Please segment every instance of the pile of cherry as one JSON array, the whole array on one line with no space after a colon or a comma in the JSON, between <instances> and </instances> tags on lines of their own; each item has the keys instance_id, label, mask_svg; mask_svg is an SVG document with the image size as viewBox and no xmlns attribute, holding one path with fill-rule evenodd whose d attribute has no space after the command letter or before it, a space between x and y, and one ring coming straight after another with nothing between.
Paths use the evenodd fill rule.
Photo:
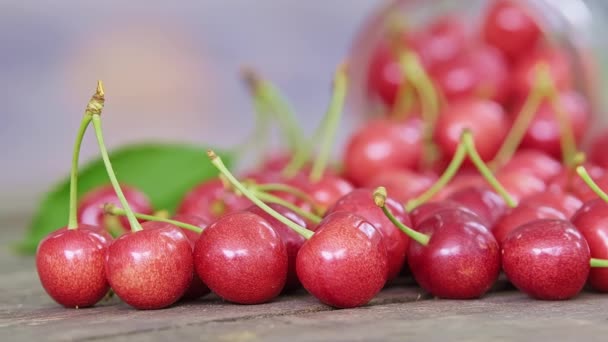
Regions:
<instances>
[{"instance_id":1,"label":"pile of cherry","mask_svg":"<svg viewBox=\"0 0 608 342\"><path fill-rule=\"evenodd\" d=\"M395 43L395 32L390 33L370 65L370 91L384 101L386 115L366 123L350 137L341 167L331 164L331 149L348 89L348 68L342 64L335 73L331 100L325 118L314 136L307 140L294 124L294 117L274 86L251 71L244 74L259 111L273 114L284 127L288 151L268 157L257 169L242 173L239 181L212 150L207 153L219 176L194 187L184 198L174 217L154 210L144 193L117 180L103 140L101 117L105 96L101 82L87 107L76 139L71 175L70 212L67 225L41 240L35 257L42 286L55 301L69 308L94 306L110 292L137 309L158 309L213 293L227 301L240 304L262 304L301 287L327 305L343 308L365 305L388 283L403 274L411 275L420 287L435 297L455 299L481 298L496 282L501 272L518 289L536 299L561 300L575 297L587 284L596 291L608 291L608 196L601 190L608 188L608 161L600 151L608 135L600 136L587 156L577 148L590 116L584 98L571 87L569 70L558 50L551 49L533 20L521 9L507 1L495 1L483 26L484 42L468 42L456 18L442 19L421 32L407 33L405 43ZM92 123L111 184L89 192L80 202L77 198L78 155L83 136ZM498 18L506 10L517 25L508 25Z\"/></svg>"}]
</instances>

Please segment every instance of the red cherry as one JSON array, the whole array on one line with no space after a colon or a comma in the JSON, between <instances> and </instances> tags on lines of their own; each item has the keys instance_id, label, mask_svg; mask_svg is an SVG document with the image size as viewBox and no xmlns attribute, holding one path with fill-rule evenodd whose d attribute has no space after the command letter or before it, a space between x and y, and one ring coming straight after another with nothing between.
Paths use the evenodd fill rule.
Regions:
<instances>
[{"instance_id":1,"label":"red cherry","mask_svg":"<svg viewBox=\"0 0 608 342\"><path fill-rule=\"evenodd\" d=\"M226 189L224 185L220 179L215 178L204 182L195 187L185 196L177 210L177 213L198 216L213 221L229 213L244 209L251 205L251 202L242 196L238 196L230 191Z\"/></svg>"},{"instance_id":2,"label":"red cherry","mask_svg":"<svg viewBox=\"0 0 608 342\"><path fill-rule=\"evenodd\" d=\"M594 138L591 146L589 156L589 160L599 166L604 168L608 168L608 154L605 149L608 144L608 130L600 134Z\"/></svg>"},{"instance_id":3,"label":"red cherry","mask_svg":"<svg viewBox=\"0 0 608 342\"><path fill-rule=\"evenodd\" d=\"M461 55L466 48L469 40L466 23L460 17L448 15L445 15L437 18L420 30L412 32L406 35L406 45L416 51L423 65L429 69L435 69L451 63Z\"/></svg>"},{"instance_id":4,"label":"red cherry","mask_svg":"<svg viewBox=\"0 0 608 342\"><path fill-rule=\"evenodd\" d=\"M531 174L546 182L561 172L562 168L562 164L557 160L551 156L540 150L526 149L522 149L517 151L505 165L501 168L500 172L506 172L519 171Z\"/></svg>"},{"instance_id":5,"label":"red cherry","mask_svg":"<svg viewBox=\"0 0 608 342\"><path fill-rule=\"evenodd\" d=\"M181 298L192 282L193 274L193 264L192 249L187 237L180 229L170 224L155 222L147 222L142 225L143 230L126 234L115 240L108 249L106 259L106 275L109 283L118 297L128 304L138 309L158 309L168 307Z\"/></svg>"},{"instance_id":6,"label":"red cherry","mask_svg":"<svg viewBox=\"0 0 608 342\"><path fill-rule=\"evenodd\" d=\"M490 289L497 279L500 271L500 257L498 244L486 226L481 223L476 216L462 210L444 210L424 220L417 226L416 230L431 237L427 246L413 242L410 246L408 256L410 268L418 284L426 291L437 297L453 299L465 299L481 297Z\"/></svg>"},{"instance_id":7,"label":"red cherry","mask_svg":"<svg viewBox=\"0 0 608 342\"><path fill-rule=\"evenodd\" d=\"M541 204L537 204L533 202L524 202L519 204L516 208L511 209L500 218L497 223L493 226L492 231L497 241L501 245L510 232L527 223L540 219L561 219L566 220L567 218L565 214L554 207Z\"/></svg>"},{"instance_id":8,"label":"red cherry","mask_svg":"<svg viewBox=\"0 0 608 342\"><path fill-rule=\"evenodd\" d=\"M546 101L541 104L526 132L521 144L522 148L527 148L541 150L554 157L561 157L561 146L560 142L561 132L559 124L552 106ZM582 95L574 91L566 91L559 94L559 100L560 105L563 109L577 142L580 142L589 124L590 115L588 103Z\"/></svg>"},{"instance_id":9,"label":"red cherry","mask_svg":"<svg viewBox=\"0 0 608 342\"><path fill-rule=\"evenodd\" d=\"M367 84L368 92L378 97L385 104L389 106L393 106L396 100L398 91L404 79L400 66L391 50L390 45L387 41L381 41L375 49L371 58L367 76Z\"/></svg>"},{"instance_id":10,"label":"red cherry","mask_svg":"<svg viewBox=\"0 0 608 342\"><path fill-rule=\"evenodd\" d=\"M93 306L105 296L109 289L109 285L106 279L104 267L106 250L112 238L106 233L100 233L97 227L81 224L75 229L62 228L51 233L39 243L36 253L36 265L39 278L44 289L57 303L70 308L81 308Z\"/></svg>"},{"instance_id":11,"label":"red cherry","mask_svg":"<svg viewBox=\"0 0 608 342\"><path fill-rule=\"evenodd\" d=\"M460 203L450 200L442 200L440 201L432 202L428 202L421 205L417 207L411 211L410 216L412 223L413 227L417 227L419 225L425 220L437 214L442 211L447 210L459 210L467 212L474 216L479 216L469 208Z\"/></svg>"},{"instance_id":12,"label":"red cherry","mask_svg":"<svg viewBox=\"0 0 608 342\"><path fill-rule=\"evenodd\" d=\"M572 222L584 237L589 245L591 256L595 258L608 258L608 204L603 200L598 198L587 202L582 206L572 218ZM608 292L608 269L604 268L591 268L589 276L589 283L593 289L604 292Z\"/></svg>"},{"instance_id":13,"label":"red cherry","mask_svg":"<svg viewBox=\"0 0 608 342\"><path fill-rule=\"evenodd\" d=\"M508 125L507 119L501 106L493 101L472 98L455 102L446 107L438 120L435 130L435 138L440 148L449 156L453 156L459 143L463 130L468 128L472 131L474 142L479 154L483 160L490 160L496 153L507 133Z\"/></svg>"},{"instance_id":14,"label":"red cherry","mask_svg":"<svg viewBox=\"0 0 608 342\"><path fill-rule=\"evenodd\" d=\"M535 21L526 10L513 1L507 0L497 0L492 3L485 17L482 29L482 33L485 41L490 44L498 48L509 57L514 59L522 56L529 52L537 43L541 37L541 32L539 27Z\"/></svg>"},{"instance_id":15,"label":"red cherry","mask_svg":"<svg viewBox=\"0 0 608 342\"><path fill-rule=\"evenodd\" d=\"M333 307L344 308L351 308L367 304L382 288L387 280L388 270L388 261L386 248L381 234L371 224L355 214L343 212L336 212L325 217L314 234L301 248L296 261L297 274L305 289L322 302Z\"/></svg>"},{"instance_id":16,"label":"red cherry","mask_svg":"<svg viewBox=\"0 0 608 342\"><path fill-rule=\"evenodd\" d=\"M104 227L104 219L103 204L110 203L121 207L120 201L111 185L104 185L93 189L85 194L79 203L77 212L78 222L93 226ZM137 212L144 214L152 214L153 210L151 203L146 195L132 186L125 185L121 185L124 195L132 209ZM120 217L120 222L125 231L129 231L130 227L127 217Z\"/></svg>"},{"instance_id":17,"label":"red cherry","mask_svg":"<svg viewBox=\"0 0 608 342\"><path fill-rule=\"evenodd\" d=\"M585 185L580 187L573 190L574 195L580 199L581 201L586 202L597 198L597 195L589 187ZM604 191L608 191L608 173L604 173L603 175L594 178L595 183Z\"/></svg>"},{"instance_id":18,"label":"red cherry","mask_svg":"<svg viewBox=\"0 0 608 342\"><path fill-rule=\"evenodd\" d=\"M506 190L517 202L527 197L541 192L547 189L546 183L541 179L527 172L515 170L516 171L499 171L496 175L497 180L501 183Z\"/></svg>"},{"instance_id":19,"label":"red cherry","mask_svg":"<svg viewBox=\"0 0 608 342\"><path fill-rule=\"evenodd\" d=\"M333 205L341 197L349 193L354 189L353 185L343 178L327 173L317 182L308 182L305 184L301 184L301 189L307 193L318 207L325 210Z\"/></svg>"},{"instance_id":20,"label":"red cherry","mask_svg":"<svg viewBox=\"0 0 608 342\"><path fill-rule=\"evenodd\" d=\"M437 177L431 174L422 174L407 170L384 170L371 177L372 178L363 185L368 188L375 188L379 186L384 186L394 199L401 203L404 203L413 198L419 195L428 189L435 182Z\"/></svg>"},{"instance_id":21,"label":"red cherry","mask_svg":"<svg viewBox=\"0 0 608 342\"><path fill-rule=\"evenodd\" d=\"M461 190L471 187L482 187L488 185L484 179L476 170L471 169L469 170L465 168L468 164L463 164L462 169L454 177L449 184L442 189L435 197L436 200L443 200L448 198L452 194Z\"/></svg>"},{"instance_id":22,"label":"red cherry","mask_svg":"<svg viewBox=\"0 0 608 342\"><path fill-rule=\"evenodd\" d=\"M268 222L279 236L284 244L285 246L288 258L288 267L286 283L283 291L291 291L301 286L300 282L297 276L296 269L296 257L301 247L306 241L303 237L258 207L254 205L247 209L247 211L252 212ZM307 222L297 214L283 206L275 204L268 204L269 207L301 226L307 229Z\"/></svg>"},{"instance_id":23,"label":"red cherry","mask_svg":"<svg viewBox=\"0 0 608 342\"><path fill-rule=\"evenodd\" d=\"M382 235L387 252L388 258L388 280L392 280L399 274L403 267L407 253L408 246L410 241L408 237L399 230L385 215L382 210L374 202L372 196L373 190L361 188L353 191L339 199L328 211L328 213L343 212L347 212L354 213L361 217L374 226L378 232ZM400 203L391 198L386 198L386 205L396 218L405 225L412 226L409 217Z\"/></svg>"},{"instance_id":24,"label":"red cherry","mask_svg":"<svg viewBox=\"0 0 608 342\"><path fill-rule=\"evenodd\" d=\"M248 211L241 211L232 213L224 216L204 230L196 244L194 252L194 257L197 273L206 285L215 293L222 298L228 301L241 304L257 304L267 302L279 295L286 282L288 267L288 257L285 245L278 234L266 220L259 216Z\"/></svg>"},{"instance_id":25,"label":"red cherry","mask_svg":"<svg viewBox=\"0 0 608 342\"><path fill-rule=\"evenodd\" d=\"M496 48L482 45L470 51L453 62L433 72L433 78L448 101L460 100L475 97L479 97L503 103L508 99L509 91L509 67L507 62L503 55Z\"/></svg>"},{"instance_id":26,"label":"red cherry","mask_svg":"<svg viewBox=\"0 0 608 342\"><path fill-rule=\"evenodd\" d=\"M202 281L193 268L193 273L194 273L192 281L189 287L183 295L182 299L189 300L197 299L211 292L209 289ZM209 224L208 220L197 216L181 214L177 214L172 219L205 229ZM188 229L181 229L186 236L193 250L197 241L200 237L200 234Z\"/></svg>"},{"instance_id":27,"label":"red cherry","mask_svg":"<svg viewBox=\"0 0 608 342\"><path fill-rule=\"evenodd\" d=\"M453 193L447 199L458 203L469 209L477 215L479 220L487 227L492 227L497 220L503 215L507 208L503 199L496 193L485 186L478 186L476 187L468 187Z\"/></svg>"},{"instance_id":28,"label":"red cherry","mask_svg":"<svg viewBox=\"0 0 608 342\"><path fill-rule=\"evenodd\" d=\"M550 74L555 87L559 90L563 90L570 89L572 84L572 77L569 62L564 54L559 50L545 47L536 50L531 53L527 53L514 67L511 80L512 90L515 96L520 99L525 99L534 87L537 81L537 65L540 63L545 63L548 65Z\"/></svg>"},{"instance_id":29,"label":"red cherry","mask_svg":"<svg viewBox=\"0 0 608 342\"><path fill-rule=\"evenodd\" d=\"M570 192L580 199L585 202L596 197L592 191L576 173L575 171L569 168L563 168L557 175L549 180L548 185L550 187L556 187L566 192ZM602 183L601 178L606 174L606 170L598 166L588 162L583 165L591 177L593 179ZM602 187L601 183L599 187Z\"/></svg>"},{"instance_id":30,"label":"red cherry","mask_svg":"<svg viewBox=\"0 0 608 342\"><path fill-rule=\"evenodd\" d=\"M589 246L580 232L569 221L544 219L534 221L519 227L508 234L502 245L503 269L509 279L518 289L534 298L546 300L562 300L569 299L577 295L584 286L590 271L590 253Z\"/></svg>"},{"instance_id":31,"label":"red cherry","mask_svg":"<svg viewBox=\"0 0 608 342\"><path fill-rule=\"evenodd\" d=\"M547 206L555 208L564 214L564 219L570 218L581 207L583 203L580 199L569 193L565 192L559 188L554 187L548 189L545 191L527 197L519 204L527 204Z\"/></svg>"},{"instance_id":32,"label":"red cherry","mask_svg":"<svg viewBox=\"0 0 608 342\"><path fill-rule=\"evenodd\" d=\"M384 170L409 169L416 167L419 161L421 152L421 122L419 118L414 118L404 121L397 121L389 119L378 119L368 122L352 135L345 150L344 159L345 177L360 187L370 181L373 176Z\"/></svg>"}]
</instances>

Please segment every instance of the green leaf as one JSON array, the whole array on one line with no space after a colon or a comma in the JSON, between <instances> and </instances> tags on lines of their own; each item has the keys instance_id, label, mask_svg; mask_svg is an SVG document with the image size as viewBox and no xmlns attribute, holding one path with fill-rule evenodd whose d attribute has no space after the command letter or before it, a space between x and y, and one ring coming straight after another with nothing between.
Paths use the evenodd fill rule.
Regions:
<instances>
[{"instance_id":1,"label":"green leaf","mask_svg":"<svg viewBox=\"0 0 608 342\"><path fill-rule=\"evenodd\" d=\"M155 209L165 209L173 212L186 192L198 183L216 176L218 172L209 161L204 147L182 144L143 143L121 147L111 152L110 157L119 182L134 186L145 193L151 201ZM53 231L67 225L69 206L69 177L66 177L48 193L44 197L26 233L24 240L20 242L17 248L20 253L33 254L40 240ZM101 157L80 168L79 175L79 196L100 185L110 184ZM231 155L217 151L227 165L231 165Z\"/></svg>"}]
</instances>

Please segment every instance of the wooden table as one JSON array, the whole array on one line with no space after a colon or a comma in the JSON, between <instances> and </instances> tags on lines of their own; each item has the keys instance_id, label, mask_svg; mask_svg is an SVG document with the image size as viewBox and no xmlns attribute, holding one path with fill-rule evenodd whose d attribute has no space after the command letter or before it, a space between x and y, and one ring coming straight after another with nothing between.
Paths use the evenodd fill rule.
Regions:
<instances>
[{"instance_id":1,"label":"wooden table","mask_svg":"<svg viewBox=\"0 0 608 342\"><path fill-rule=\"evenodd\" d=\"M130 308L115 298L94 308L74 310L59 307L45 294L38 281L32 258L16 257L4 248L0 252L0 341L85 341L90 340L137 341L192 340L219 341L414 341L430 340L445 341L539 341L606 341L608 334L608 295L585 293L574 300L559 302L547 302L531 300L502 283L491 293L481 300L462 301L433 299L411 284L399 283L386 289L369 305L358 309L336 310L323 305L304 292L281 298L269 304L250 306L228 304L211 295L197 302L177 305L168 309L153 311L138 311ZM0 241L7 244L19 238L21 224L4 222L0 231Z\"/></svg>"}]
</instances>

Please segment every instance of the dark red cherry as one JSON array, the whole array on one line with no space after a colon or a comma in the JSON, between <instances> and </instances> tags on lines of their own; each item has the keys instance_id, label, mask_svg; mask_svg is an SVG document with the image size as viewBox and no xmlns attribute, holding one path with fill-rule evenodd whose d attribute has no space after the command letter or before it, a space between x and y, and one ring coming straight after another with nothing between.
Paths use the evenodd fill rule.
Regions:
<instances>
[{"instance_id":1,"label":"dark red cherry","mask_svg":"<svg viewBox=\"0 0 608 342\"><path fill-rule=\"evenodd\" d=\"M361 217L374 226L378 232L382 235L387 252L388 258L388 280L392 280L399 274L403 267L405 260L410 239L404 234L390 221L379 207L374 202L372 197L373 189L360 188L353 191L339 199L328 211L328 213L343 212L353 213ZM412 226L409 217L400 203L391 198L386 198L386 205L388 208L398 220L407 226Z\"/></svg>"},{"instance_id":2,"label":"dark red cherry","mask_svg":"<svg viewBox=\"0 0 608 342\"><path fill-rule=\"evenodd\" d=\"M109 289L109 285L106 279L104 266L106 250L111 241L111 237L106 233L100 233L97 227L80 224L77 229L71 229L63 228L51 233L39 243L36 253L36 267L39 278L44 289L57 303L70 308L81 308L93 306L105 296Z\"/></svg>"},{"instance_id":3,"label":"dark red cherry","mask_svg":"<svg viewBox=\"0 0 608 342\"><path fill-rule=\"evenodd\" d=\"M198 216L213 221L229 213L244 209L251 205L251 202L243 196L239 196L228 190L226 188L220 179L216 178L204 182L194 188L185 196L177 210L177 213Z\"/></svg>"},{"instance_id":4,"label":"dark red cherry","mask_svg":"<svg viewBox=\"0 0 608 342\"><path fill-rule=\"evenodd\" d=\"M296 258L299 250L306 240L303 237L287 226L268 214L257 206L253 205L246 210L259 216L268 222L280 237L285 246L288 258L288 269L286 283L283 291L291 291L301 286L300 282L297 276L296 269ZM297 214L283 206L276 204L267 204L273 209L282 215L301 226L307 229L307 222Z\"/></svg>"},{"instance_id":5,"label":"dark red cherry","mask_svg":"<svg viewBox=\"0 0 608 342\"><path fill-rule=\"evenodd\" d=\"M210 291L208 287L204 284L196 272L193 267L193 278L191 283L182 298L185 300L191 300L199 298L209 293ZM208 220L197 216L181 214L173 216L172 219L199 227L199 228L204 229L211 223ZM191 230L185 229L181 229L186 236L193 250L200 234Z\"/></svg>"},{"instance_id":6,"label":"dark red cherry","mask_svg":"<svg viewBox=\"0 0 608 342\"><path fill-rule=\"evenodd\" d=\"M525 99L534 87L537 81L537 66L541 63L545 63L548 65L551 78L555 86L559 90L563 90L570 89L572 84L572 76L569 62L563 52L559 50L545 47L527 53L515 66L512 71L511 86L515 97L521 99Z\"/></svg>"},{"instance_id":7,"label":"dark red cherry","mask_svg":"<svg viewBox=\"0 0 608 342\"><path fill-rule=\"evenodd\" d=\"M527 204L540 205L552 207L562 212L566 218L570 218L581 207L583 203L580 199L573 195L564 191L560 188L552 187L543 192L541 192L527 197L519 204Z\"/></svg>"},{"instance_id":8,"label":"dark red cherry","mask_svg":"<svg viewBox=\"0 0 608 342\"><path fill-rule=\"evenodd\" d=\"M589 245L591 256L595 258L605 259L608 258L608 204L603 200L598 198L587 202L582 206L572 218L572 223L581 233ZM593 289L603 292L608 292L608 268L591 268L589 276L589 283Z\"/></svg>"},{"instance_id":9,"label":"dark red cherry","mask_svg":"<svg viewBox=\"0 0 608 342\"><path fill-rule=\"evenodd\" d=\"M599 166L604 168L608 168L608 153L606 153L606 146L608 146L608 131L605 131L598 135L594 138L590 149L589 158L590 161Z\"/></svg>"},{"instance_id":10,"label":"dark red cherry","mask_svg":"<svg viewBox=\"0 0 608 342\"><path fill-rule=\"evenodd\" d=\"M502 245L502 251L503 269L511 283L523 292L534 298L546 300L562 300L569 299L575 296L581 291L585 284L590 271L590 252L588 244L581 233L569 222L565 220L558 220L545 219L534 221L519 227L507 235Z\"/></svg>"},{"instance_id":11,"label":"dark red cherry","mask_svg":"<svg viewBox=\"0 0 608 342\"><path fill-rule=\"evenodd\" d=\"M501 172L505 172L520 171L531 174L546 182L561 172L562 168L562 164L555 158L540 150L526 149L521 149L516 152L506 164L501 168Z\"/></svg>"},{"instance_id":12,"label":"dark red cherry","mask_svg":"<svg viewBox=\"0 0 608 342\"><path fill-rule=\"evenodd\" d=\"M368 222L359 216L351 213L341 212L336 212L325 217L314 234L301 248L296 261L297 274L305 289L322 302L333 307L344 308L358 307L366 304L384 287L388 273L388 261L386 248L381 234Z\"/></svg>"},{"instance_id":13,"label":"dark red cherry","mask_svg":"<svg viewBox=\"0 0 608 342\"><path fill-rule=\"evenodd\" d=\"M512 59L516 59L529 53L530 49L534 48L541 37L541 32L539 27L527 10L523 7L521 2L506 0L497 0L492 2L486 14L482 29L483 38L488 43L496 47Z\"/></svg>"},{"instance_id":14,"label":"dark red cherry","mask_svg":"<svg viewBox=\"0 0 608 342\"><path fill-rule=\"evenodd\" d=\"M104 219L105 215L103 211L103 204L110 203L120 207L120 202L114 190L111 185L104 185L93 189L85 194L80 201L78 205L78 213L77 211L78 222L93 226L104 227ZM144 214L152 214L153 210L151 203L147 196L142 192L131 186L125 185L121 185L122 190L131 208L136 212ZM126 231L130 230L130 226L126 217L119 217L122 228Z\"/></svg>"},{"instance_id":15,"label":"dark red cherry","mask_svg":"<svg viewBox=\"0 0 608 342\"><path fill-rule=\"evenodd\" d=\"M500 218L497 223L493 226L492 231L498 243L501 245L509 233L523 225L539 219L561 219L566 220L567 216L562 212L554 207L541 204L537 204L533 202L522 202L515 208L511 209Z\"/></svg>"},{"instance_id":16,"label":"dark red cherry","mask_svg":"<svg viewBox=\"0 0 608 342\"><path fill-rule=\"evenodd\" d=\"M241 304L257 304L267 302L279 295L286 282L288 267L288 257L285 245L278 234L266 220L259 216L248 211L242 211L227 214L206 228L201 235L195 246L194 255L195 266L198 274L205 284L215 293L222 298L228 301Z\"/></svg>"},{"instance_id":17,"label":"dark red cherry","mask_svg":"<svg viewBox=\"0 0 608 342\"><path fill-rule=\"evenodd\" d=\"M118 297L128 304L138 309L160 309L170 306L182 297L192 282L193 274L193 265L192 248L188 239L181 229L167 223L147 222L142 225L143 230L125 234L113 242L108 249L106 260L106 275L109 283Z\"/></svg>"},{"instance_id":18,"label":"dark red cherry","mask_svg":"<svg viewBox=\"0 0 608 342\"><path fill-rule=\"evenodd\" d=\"M473 212L477 214L479 220L487 227L492 227L497 220L503 215L507 208L503 199L496 193L486 186L478 186L465 188L451 194L447 199L458 203L468 208Z\"/></svg>"},{"instance_id":19,"label":"dark red cherry","mask_svg":"<svg viewBox=\"0 0 608 342\"><path fill-rule=\"evenodd\" d=\"M560 141L562 136L559 123L556 117L555 111L549 102L545 101L541 105L526 132L521 144L522 148L539 149L554 157L561 158L561 146ZM574 91L567 91L559 93L559 104L563 109L577 142L580 142L587 129L590 117L589 106L586 99L580 94Z\"/></svg>"},{"instance_id":20,"label":"dark red cherry","mask_svg":"<svg viewBox=\"0 0 608 342\"><path fill-rule=\"evenodd\" d=\"M449 102L474 97L489 99L501 103L505 103L508 99L510 88L508 83L510 79L508 63L502 53L495 48L488 46L481 45L461 56L459 58L443 67L436 70L432 73L433 78L445 97Z\"/></svg>"},{"instance_id":21,"label":"dark red cherry","mask_svg":"<svg viewBox=\"0 0 608 342\"><path fill-rule=\"evenodd\" d=\"M474 141L479 154L484 160L489 160L494 156L507 133L508 127L508 121L502 108L498 103L488 100L470 98L465 100L454 102L445 108L442 114L439 118L435 130L435 138L442 151L449 156L453 156L459 143L463 130L468 129L472 132Z\"/></svg>"},{"instance_id":22,"label":"dark red cherry","mask_svg":"<svg viewBox=\"0 0 608 342\"><path fill-rule=\"evenodd\" d=\"M368 122L352 135L346 147L344 158L345 177L360 187L368 182L381 171L411 169L417 166L421 152L421 121L417 117L403 121L398 121L390 119L378 119Z\"/></svg>"},{"instance_id":23,"label":"dark red cherry","mask_svg":"<svg viewBox=\"0 0 608 342\"><path fill-rule=\"evenodd\" d=\"M365 187L374 189L380 186L384 186L394 199L401 203L404 203L426 191L436 180L436 176L432 174L423 174L408 170L387 170L385 171L381 171L373 176L372 176L370 180L364 184Z\"/></svg>"},{"instance_id":24,"label":"dark red cherry","mask_svg":"<svg viewBox=\"0 0 608 342\"><path fill-rule=\"evenodd\" d=\"M417 226L416 230L431 237L427 246L412 242L409 249L408 262L415 279L422 288L436 297L454 299L462 299L477 298L483 296L497 280L500 269L500 256L498 244L487 227L482 224L475 215L459 210L444 210L424 220Z\"/></svg>"}]
</instances>

